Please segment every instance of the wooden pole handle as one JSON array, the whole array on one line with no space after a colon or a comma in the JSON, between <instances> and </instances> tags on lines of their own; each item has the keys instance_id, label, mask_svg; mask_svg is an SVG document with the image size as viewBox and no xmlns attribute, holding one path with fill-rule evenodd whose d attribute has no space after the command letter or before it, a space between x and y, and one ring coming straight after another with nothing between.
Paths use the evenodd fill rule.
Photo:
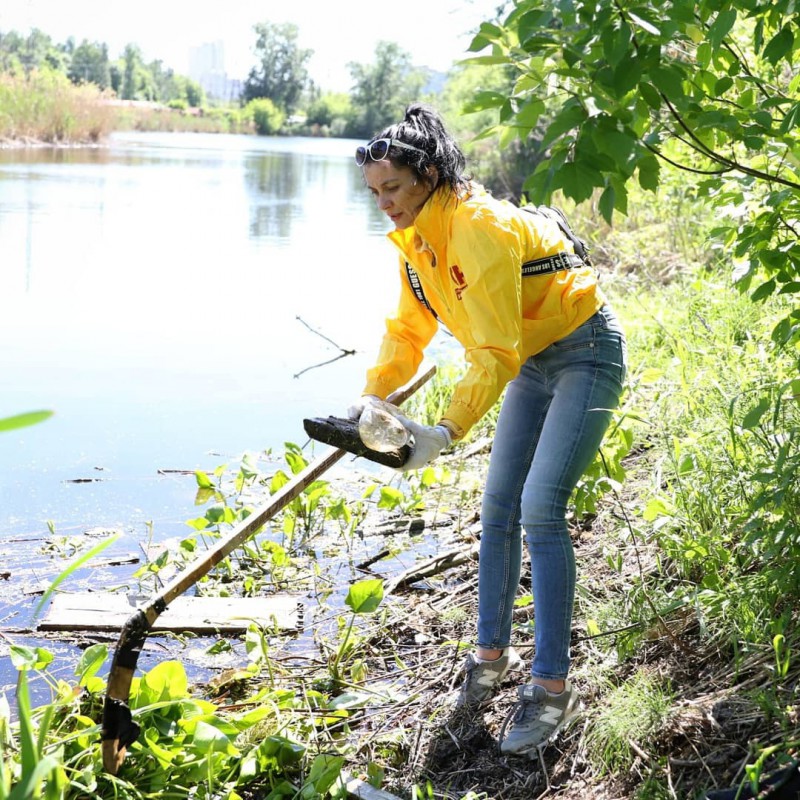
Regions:
<instances>
[{"instance_id":1,"label":"wooden pole handle","mask_svg":"<svg viewBox=\"0 0 800 800\"><path fill-rule=\"evenodd\" d=\"M187 590L241 544L262 528L264 524L304 491L308 486L346 454L345 450L333 449L310 464L277 492L267 502L239 524L222 540L191 563L134 613L123 626L113 657L108 680L103 715L102 750L104 770L116 776L123 762L128 745L137 739L138 728L127 705L132 681L141 648L148 632L157 618L175 598ZM437 368L432 365L416 375L414 380L389 396L388 401L394 404L400 404L413 394L433 376Z\"/></svg>"}]
</instances>

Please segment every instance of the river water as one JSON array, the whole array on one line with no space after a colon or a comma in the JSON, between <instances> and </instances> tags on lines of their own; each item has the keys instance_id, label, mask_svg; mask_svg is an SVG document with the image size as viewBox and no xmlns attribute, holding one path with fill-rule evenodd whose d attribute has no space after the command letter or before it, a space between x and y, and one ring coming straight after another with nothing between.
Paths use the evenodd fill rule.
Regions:
<instances>
[{"instance_id":1,"label":"river water","mask_svg":"<svg viewBox=\"0 0 800 800\"><path fill-rule=\"evenodd\" d=\"M7 572L0 625L26 625L30 586L45 579L32 556L44 537L107 530L123 532L127 551L148 537L157 540L188 533L185 520L196 516L194 478L172 470L211 469L237 460L245 451L283 450L283 442L306 443L302 418L341 413L360 390L397 292L396 257L385 236L390 224L375 208L352 157L356 141L191 134L130 134L116 134L105 148L0 150L0 418L43 408L56 412L46 423L0 435L0 573ZM316 368L339 355L343 348L357 353Z\"/></svg>"},{"instance_id":2,"label":"river water","mask_svg":"<svg viewBox=\"0 0 800 800\"><path fill-rule=\"evenodd\" d=\"M170 523L183 488L158 477L158 469L211 468L223 457L304 440L302 417L340 412L361 389L364 369L375 352L382 318L395 296L394 257L384 235L389 226L375 210L352 158L354 141L181 134L116 135L107 149L0 151L0 381L0 417L35 409L54 409L56 415L47 423L3 435L0 441L0 537L40 531L48 519L64 530L83 525L134 526L147 520ZM302 323L358 354L294 377L306 367L334 358L340 351ZM67 480L105 479L78 485Z\"/></svg>"}]
</instances>

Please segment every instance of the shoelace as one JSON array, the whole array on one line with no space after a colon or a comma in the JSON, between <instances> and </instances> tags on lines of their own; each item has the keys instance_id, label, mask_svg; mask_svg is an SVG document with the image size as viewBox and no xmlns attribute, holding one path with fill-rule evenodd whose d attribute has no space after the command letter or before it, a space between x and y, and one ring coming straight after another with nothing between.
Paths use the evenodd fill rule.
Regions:
<instances>
[{"instance_id":1,"label":"shoelace","mask_svg":"<svg viewBox=\"0 0 800 800\"><path fill-rule=\"evenodd\" d=\"M513 722L526 722L539 714L544 704L544 700L522 699L516 702L510 711L513 716Z\"/></svg>"},{"instance_id":2,"label":"shoelace","mask_svg":"<svg viewBox=\"0 0 800 800\"><path fill-rule=\"evenodd\" d=\"M504 741L507 728L510 723L526 722L540 712L539 711L544 704L544 700L525 699L521 699L516 701L507 714L500 730L498 739L500 745Z\"/></svg>"}]
</instances>

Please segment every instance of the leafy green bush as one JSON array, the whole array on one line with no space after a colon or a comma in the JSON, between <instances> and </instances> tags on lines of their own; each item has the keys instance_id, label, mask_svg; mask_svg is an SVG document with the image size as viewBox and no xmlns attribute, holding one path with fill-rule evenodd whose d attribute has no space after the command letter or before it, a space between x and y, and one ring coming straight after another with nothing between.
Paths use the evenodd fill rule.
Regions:
<instances>
[{"instance_id":1,"label":"leafy green bush","mask_svg":"<svg viewBox=\"0 0 800 800\"><path fill-rule=\"evenodd\" d=\"M348 95L328 93L323 95L310 104L306 112L306 126L311 131L326 131L330 134L341 135L353 116L352 104Z\"/></svg>"},{"instance_id":2,"label":"leafy green bush","mask_svg":"<svg viewBox=\"0 0 800 800\"><path fill-rule=\"evenodd\" d=\"M796 70L800 47L795 7L785 0L756 7L746 0L727 2L668 0L657 9L585 4L572 0L554 4L545 0L520 0L502 24L483 23L471 46L474 51L491 50L473 60L496 70L498 63L513 69L516 79L511 92L479 91L470 105L475 109L495 108L503 145L536 136L548 153L524 183L534 202L546 202L558 190L579 204L600 192L598 207L606 220L628 213L628 193L633 184L655 192L666 172L679 170L688 191L708 198L717 225L712 246L755 301L777 293L800 294L800 248L796 229L800 211L800 140L797 135L800 112L800 79ZM800 309L795 302L775 324L771 337L778 344L800 340Z\"/></svg>"},{"instance_id":3,"label":"leafy green bush","mask_svg":"<svg viewBox=\"0 0 800 800\"><path fill-rule=\"evenodd\" d=\"M257 98L249 102L244 108L243 113L246 117L252 120L259 135L276 135L281 129L285 120L285 115L275 105L269 98Z\"/></svg>"}]
</instances>

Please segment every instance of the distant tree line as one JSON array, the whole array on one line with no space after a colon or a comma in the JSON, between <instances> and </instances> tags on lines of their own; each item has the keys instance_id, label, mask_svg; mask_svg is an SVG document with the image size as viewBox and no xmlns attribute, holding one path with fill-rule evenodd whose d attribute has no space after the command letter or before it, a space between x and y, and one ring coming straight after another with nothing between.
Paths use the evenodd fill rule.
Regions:
<instances>
[{"instance_id":1,"label":"distant tree line","mask_svg":"<svg viewBox=\"0 0 800 800\"><path fill-rule=\"evenodd\" d=\"M520 198L523 181L543 158L538 138L510 140L504 148L497 147L497 137L475 138L479 132L496 122L496 113L474 103L474 97L512 95L516 72L507 66L456 65L445 75L414 66L408 53L392 41L379 41L371 63L348 63L352 83L349 92L323 92L309 76L308 65L314 51L300 46L298 26L265 21L254 26L254 62L245 80L237 109L227 105L225 113L252 121L257 133L348 137L364 139L400 118L408 102L427 100L439 108L467 150L474 175L500 196ZM0 74L27 75L33 70L50 69L66 75L74 84L92 84L123 99L153 101L176 107L205 107L210 102L198 83L165 67L161 60L146 62L138 45L130 43L116 60L110 57L106 43L71 39L58 44L40 30L33 29L27 37L15 32L0 32ZM473 101L473 113L465 116L462 109Z\"/></svg>"},{"instance_id":2,"label":"distant tree line","mask_svg":"<svg viewBox=\"0 0 800 800\"><path fill-rule=\"evenodd\" d=\"M256 42L254 49L256 61L245 82L242 97L244 104L257 100L268 100L286 117L303 114L306 125L330 135L364 137L397 118L406 104L418 98L431 78L428 71L413 67L409 55L393 42L384 41L377 43L374 63L362 64L352 62L348 65L352 80L350 94L322 93L309 76L307 65L314 51L299 46L299 30L296 25L265 22L255 25Z\"/></svg>"},{"instance_id":3,"label":"distant tree line","mask_svg":"<svg viewBox=\"0 0 800 800\"><path fill-rule=\"evenodd\" d=\"M263 22L254 26L254 63L244 84L239 104L249 108L261 133L276 133L292 120L303 119L311 131L324 135L365 137L397 117L407 103L419 98L430 78L430 73L412 66L410 56L393 42L380 42L376 47L374 63L368 64L350 63L352 86L350 93L323 93L309 76L308 63L314 51L300 47L298 26ZM29 74L32 70L49 69L65 74L74 84L91 83L103 90L110 90L120 99L153 101L171 105L202 106L208 101L198 83L166 67L160 59L146 62L137 44L128 44L118 59L111 58L107 44L84 39L79 43L72 37L60 44L38 28L25 36L15 31L0 32L0 73Z\"/></svg>"},{"instance_id":4,"label":"distant tree line","mask_svg":"<svg viewBox=\"0 0 800 800\"><path fill-rule=\"evenodd\" d=\"M170 105L199 107L205 103L204 92L198 83L164 66L160 59L146 63L138 46L129 43L119 58L111 60L106 43L84 40L78 45L72 36L63 43L55 43L50 36L38 29L33 29L26 37L15 31L0 32L0 72L14 75L28 74L33 70L48 69L65 74L74 84L91 83L103 90L111 90L119 99L155 101Z\"/></svg>"}]
</instances>

